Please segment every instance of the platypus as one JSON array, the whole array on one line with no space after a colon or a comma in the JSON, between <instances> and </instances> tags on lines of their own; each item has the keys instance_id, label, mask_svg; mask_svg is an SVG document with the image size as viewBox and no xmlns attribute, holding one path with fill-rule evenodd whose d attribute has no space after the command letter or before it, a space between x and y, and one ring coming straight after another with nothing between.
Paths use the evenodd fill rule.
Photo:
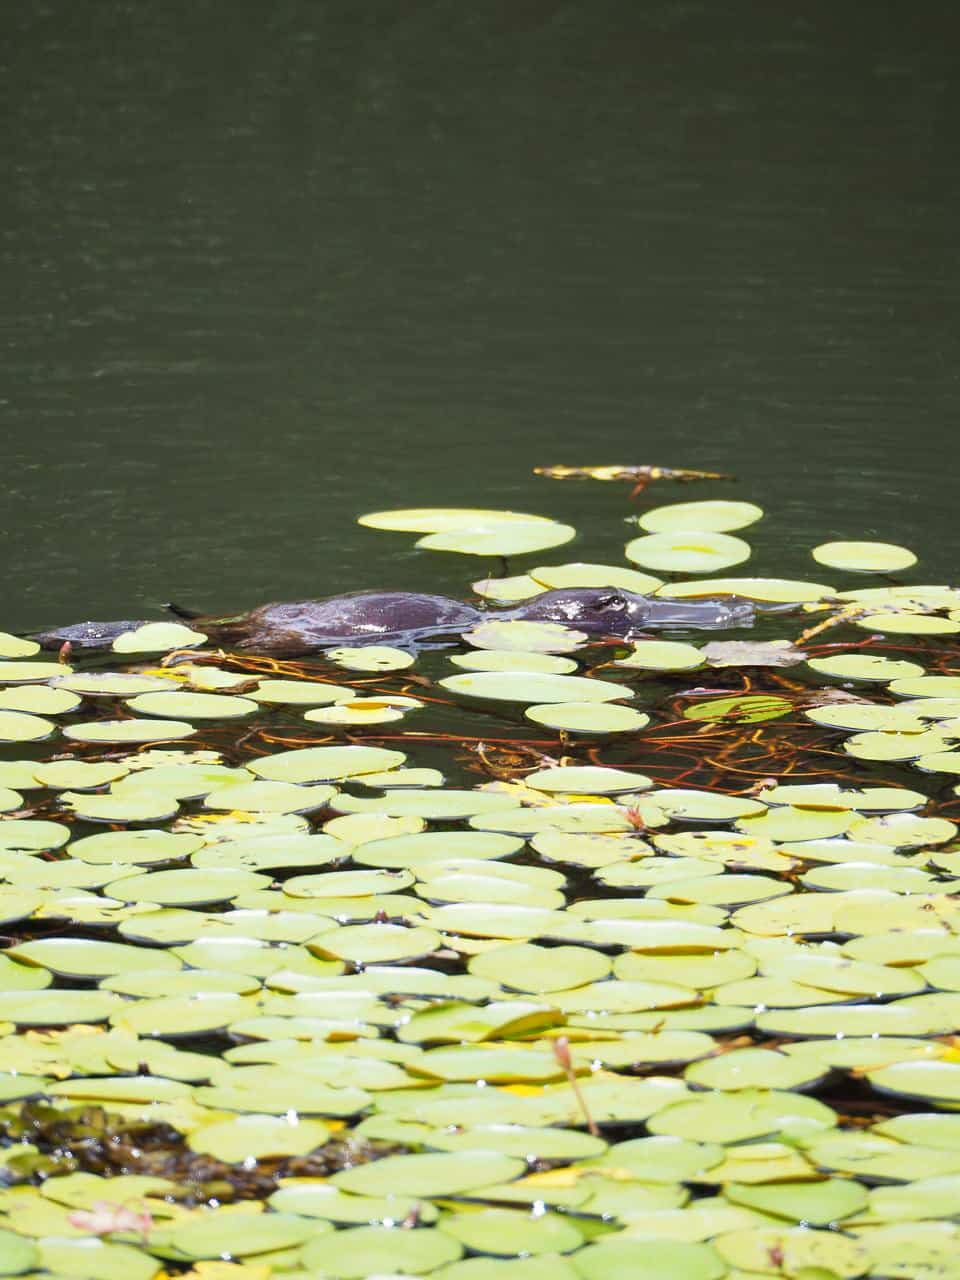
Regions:
<instances>
[{"instance_id":1,"label":"platypus","mask_svg":"<svg viewBox=\"0 0 960 1280\"><path fill-rule=\"evenodd\" d=\"M626 638L652 629L722 629L752 625L756 614L752 603L738 598L685 600L658 599L614 588L566 588L547 591L513 608L486 612L457 599L425 593L365 591L323 599L267 604L241 615L226 618L190 615L191 625L208 636L211 642L231 648L279 656L296 656L343 644L382 643L408 646L443 637L454 639L481 622L501 619L557 622L594 636ZM79 649L108 648L115 636L144 623L125 621L113 623L87 622L39 633L33 637L47 648L57 648L67 641Z\"/></svg>"}]
</instances>

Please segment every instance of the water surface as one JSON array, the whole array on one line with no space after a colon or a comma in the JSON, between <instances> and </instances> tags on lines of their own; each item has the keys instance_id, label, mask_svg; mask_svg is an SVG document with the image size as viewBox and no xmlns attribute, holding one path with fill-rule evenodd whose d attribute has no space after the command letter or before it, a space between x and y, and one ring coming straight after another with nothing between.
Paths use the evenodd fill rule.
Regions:
<instances>
[{"instance_id":1,"label":"water surface","mask_svg":"<svg viewBox=\"0 0 960 1280\"><path fill-rule=\"evenodd\" d=\"M10 96L2 298L4 480L0 521L7 561L5 627L22 628L92 616L154 615L167 598L214 610L367 586L424 587L461 593L483 565L410 550L410 539L355 528L354 516L377 507L442 502L522 507L573 520L584 532L568 558L621 557L627 496L619 486L559 485L530 476L537 463L649 462L737 471L737 492L770 508L758 572L810 573L807 547L830 537L881 537L913 545L927 580L956 579L958 249L956 10L931 0L899 10L813 1L794 13L753 1L583 0L464 5L454 0L275 0L271 3L26 0L6 15L2 65ZM662 486L656 498L706 496Z\"/></svg>"}]
</instances>

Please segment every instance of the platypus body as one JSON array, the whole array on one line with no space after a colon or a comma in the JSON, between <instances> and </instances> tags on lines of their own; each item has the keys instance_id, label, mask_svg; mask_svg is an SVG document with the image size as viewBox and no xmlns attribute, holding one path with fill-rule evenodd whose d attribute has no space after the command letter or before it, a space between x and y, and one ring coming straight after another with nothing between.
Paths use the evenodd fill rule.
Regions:
<instances>
[{"instance_id":1,"label":"platypus body","mask_svg":"<svg viewBox=\"0 0 960 1280\"><path fill-rule=\"evenodd\" d=\"M731 599L670 600L653 598L614 588L569 588L547 591L511 609L484 612L460 600L425 593L364 591L318 600L267 604L234 618L198 617L190 623L213 643L240 650L279 656L296 656L347 643L355 645L378 643L409 646L444 637L453 639L483 621L506 619L557 622L591 635L624 638L650 630L675 629L721 629L753 625L756 611L750 601ZM107 648L118 634L144 624L125 620L117 623L88 622L44 632L33 637L47 648L57 648L67 641L82 649Z\"/></svg>"}]
</instances>

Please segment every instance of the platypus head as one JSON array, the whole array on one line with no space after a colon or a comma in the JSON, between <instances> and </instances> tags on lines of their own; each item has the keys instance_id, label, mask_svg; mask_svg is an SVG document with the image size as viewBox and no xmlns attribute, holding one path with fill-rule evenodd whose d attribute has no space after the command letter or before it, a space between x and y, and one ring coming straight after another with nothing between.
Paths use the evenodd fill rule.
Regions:
<instances>
[{"instance_id":1,"label":"platypus head","mask_svg":"<svg viewBox=\"0 0 960 1280\"><path fill-rule=\"evenodd\" d=\"M512 612L511 616L528 620L554 621L591 634L624 637L647 630L672 628L721 629L753 625L755 617L754 606L748 601L733 598L688 600L659 599L613 587L607 588L567 588L548 591L531 599Z\"/></svg>"}]
</instances>

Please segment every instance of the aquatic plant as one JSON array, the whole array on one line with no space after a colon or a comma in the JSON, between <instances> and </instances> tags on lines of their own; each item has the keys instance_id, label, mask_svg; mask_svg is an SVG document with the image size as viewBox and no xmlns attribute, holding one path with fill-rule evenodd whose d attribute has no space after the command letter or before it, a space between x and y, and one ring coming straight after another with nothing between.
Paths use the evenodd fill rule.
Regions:
<instances>
[{"instance_id":1,"label":"aquatic plant","mask_svg":"<svg viewBox=\"0 0 960 1280\"><path fill-rule=\"evenodd\" d=\"M960 876L960 589L845 576L913 570L914 554L888 543L823 543L812 551L839 583L702 575L746 560L751 548L733 533L761 520L754 503L710 500L649 507L626 557L670 580L622 564L554 563L474 584L491 616L456 644L424 651L355 644L296 661L206 648L203 632L165 623L136 628L104 655L42 658L32 642L0 633L0 919L0 1274L83 1280L253 1280L431 1274L447 1280L708 1280L769 1275L825 1278L956 1276L960 1174L960 900L953 888ZM736 597L776 606L749 636L595 639L565 626L498 619L496 605L582 584L649 592L665 598ZM575 530L543 516L479 509L414 509L362 516L364 525L468 556L532 555L572 540ZM545 475L645 482L671 476L660 468L544 468Z\"/></svg>"}]
</instances>

